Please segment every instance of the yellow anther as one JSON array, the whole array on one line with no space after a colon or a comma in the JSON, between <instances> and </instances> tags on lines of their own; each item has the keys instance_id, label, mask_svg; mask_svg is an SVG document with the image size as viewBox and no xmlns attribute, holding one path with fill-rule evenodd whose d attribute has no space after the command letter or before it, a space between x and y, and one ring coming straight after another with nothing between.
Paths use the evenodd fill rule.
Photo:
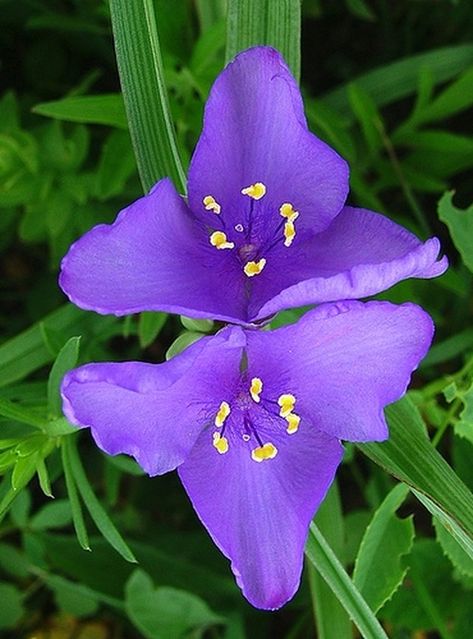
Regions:
<instances>
[{"instance_id":1,"label":"yellow anther","mask_svg":"<svg viewBox=\"0 0 473 639\"><path fill-rule=\"evenodd\" d=\"M284 245L288 248L292 243L295 237L296 233L295 227L293 221L289 221L285 223L284 228L284 238L285 236Z\"/></svg>"},{"instance_id":2,"label":"yellow anther","mask_svg":"<svg viewBox=\"0 0 473 639\"><path fill-rule=\"evenodd\" d=\"M287 417L292 411L294 407L296 400L295 396L291 394L282 394L278 399L278 404L280 407L280 413L279 413L281 417Z\"/></svg>"},{"instance_id":3,"label":"yellow anther","mask_svg":"<svg viewBox=\"0 0 473 639\"><path fill-rule=\"evenodd\" d=\"M210 210L214 212L216 215L220 214L221 210L221 206L217 202L213 196L209 195L208 195L203 198L203 203L205 207L206 210Z\"/></svg>"},{"instance_id":4,"label":"yellow anther","mask_svg":"<svg viewBox=\"0 0 473 639\"><path fill-rule=\"evenodd\" d=\"M234 248L235 244L233 242L229 242L225 233L220 231L214 231L210 236L210 243L218 249L230 249Z\"/></svg>"},{"instance_id":5,"label":"yellow anther","mask_svg":"<svg viewBox=\"0 0 473 639\"><path fill-rule=\"evenodd\" d=\"M260 403L260 395L262 391L263 387L263 383L261 379L259 377L255 377L251 379L250 394L252 398L256 403Z\"/></svg>"},{"instance_id":6,"label":"yellow anther","mask_svg":"<svg viewBox=\"0 0 473 639\"><path fill-rule=\"evenodd\" d=\"M241 193L250 197L256 200L261 199L266 193L266 187L262 182L257 182L241 190Z\"/></svg>"},{"instance_id":7,"label":"yellow anther","mask_svg":"<svg viewBox=\"0 0 473 639\"><path fill-rule=\"evenodd\" d=\"M222 401L218 411L215 418L215 422L214 422L216 427L221 427L229 415L231 411L230 406L226 401Z\"/></svg>"},{"instance_id":8,"label":"yellow anther","mask_svg":"<svg viewBox=\"0 0 473 639\"><path fill-rule=\"evenodd\" d=\"M258 262L254 261L248 262L244 267L244 272L248 277L252 277L261 273L266 264L266 258L261 258Z\"/></svg>"},{"instance_id":9,"label":"yellow anther","mask_svg":"<svg viewBox=\"0 0 473 639\"><path fill-rule=\"evenodd\" d=\"M257 462L261 462L268 459L273 459L277 455L278 451L276 447L271 443L267 442L262 446L256 448L251 451L251 456L253 460Z\"/></svg>"},{"instance_id":10,"label":"yellow anther","mask_svg":"<svg viewBox=\"0 0 473 639\"><path fill-rule=\"evenodd\" d=\"M283 203L280 208L279 210L282 217L287 218L288 222L294 222L297 218L299 216L299 212L295 210L294 209L292 204L290 203Z\"/></svg>"},{"instance_id":11,"label":"yellow anther","mask_svg":"<svg viewBox=\"0 0 473 639\"><path fill-rule=\"evenodd\" d=\"M227 438L223 436L220 435L220 433L216 432L214 433L213 434L213 445L220 454L224 454L228 451L229 447Z\"/></svg>"},{"instance_id":12,"label":"yellow anther","mask_svg":"<svg viewBox=\"0 0 473 639\"><path fill-rule=\"evenodd\" d=\"M286 420L288 424L286 431L288 434L292 434L296 433L299 427L301 417L293 413L289 413L286 417Z\"/></svg>"}]
</instances>

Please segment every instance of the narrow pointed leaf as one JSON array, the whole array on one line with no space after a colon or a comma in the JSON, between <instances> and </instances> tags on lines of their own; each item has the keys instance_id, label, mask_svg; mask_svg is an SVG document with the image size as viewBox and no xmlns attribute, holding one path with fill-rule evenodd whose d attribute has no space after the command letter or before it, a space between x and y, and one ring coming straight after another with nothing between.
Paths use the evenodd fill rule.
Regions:
<instances>
[{"instance_id":1,"label":"narrow pointed leaf","mask_svg":"<svg viewBox=\"0 0 473 639\"><path fill-rule=\"evenodd\" d=\"M320 573L345 609L359 630L364 639L388 639L381 625L370 608L345 571L334 553L316 526L312 523L310 527L309 537L306 546L306 554L309 560Z\"/></svg>"},{"instance_id":2,"label":"narrow pointed leaf","mask_svg":"<svg viewBox=\"0 0 473 639\"><path fill-rule=\"evenodd\" d=\"M438 517L442 517L458 530L457 541L461 543L466 552L471 552L473 545L473 495L427 438L422 420L410 398L406 397L398 402L388 407L386 411L390 430L390 437L386 442L380 443L360 444L359 448L369 457L388 472L411 487L418 498Z\"/></svg>"},{"instance_id":3,"label":"narrow pointed leaf","mask_svg":"<svg viewBox=\"0 0 473 639\"><path fill-rule=\"evenodd\" d=\"M79 545L85 550L91 551L88 534L83 515L82 507L72 471L70 457L71 437L68 437L63 440L61 448L62 460L67 491L71 507L73 523Z\"/></svg>"},{"instance_id":4,"label":"narrow pointed leaf","mask_svg":"<svg viewBox=\"0 0 473 639\"><path fill-rule=\"evenodd\" d=\"M170 175L179 191L185 193L185 177L180 159L170 111L164 78L157 24L158 17L155 13L153 0L137 0L133 2L126 0L111 0L110 5L117 62L131 137L143 186L146 192L158 179Z\"/></svg>"},{"instance_id":5,"label":"narrow pointed leaf","mask_svg":"<svg viewBox=\"0 0 473 639\"><path fill-rule=\"evenodd\" d=\"M48 407L51 417L60 417L62 414L62 403L59 390L62 379L67 371L73 368L77 363L79 352L80 336L78 337L71 337L64 345L60 351L53 365L49 376L47 389L48 393Z\"/></svg>"},{"instance_id":6,"label":"narrow pointed leaf","mask_svg":"<svg viewBox=\"0 0 473 639\"><path fill-rule=\"evenodd\" d=\"M300 73L300 44L301 22L301 0L257 0L228 0L227 35L227 48L226 55L227 61L231 59L240 51L254 45L271 45L280 51L297 79Z\"/></svg>"},{"instance_id":7,"label":"narrow pointed leaf","mask_svg":"<svg viewBox=\"0 0 473 639\"><path fill-rule=\"evenodd\" d=\"M105 538L116 551L125 559L130 562L136 563L137 561L132 552L120 534L95 495L86 476L76 447L75 438L72 436L66 439L65 443L68 453L68 459L70 463L70 469L75 483L84 503L97 527Z\"/></svg>"}]
</instances>

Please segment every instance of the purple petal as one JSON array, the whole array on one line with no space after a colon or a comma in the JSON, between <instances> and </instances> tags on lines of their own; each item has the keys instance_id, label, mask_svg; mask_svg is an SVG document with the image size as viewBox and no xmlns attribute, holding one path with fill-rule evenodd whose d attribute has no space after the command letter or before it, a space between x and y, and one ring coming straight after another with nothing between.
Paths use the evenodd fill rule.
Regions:
<instances>
[{"instance_id":1,"label":"purple petal","mask_svg":"<svg viewBox=\"0 0 473 639\"><path fill-rule=\"evenodd\" d=\"M345 207L328 228L302 245L279 251L273 260L269 259L263 277L253 283L253 298L249 315L254 319L263 319L280 310L310 304L366 297L385 290L401 280L411 277L430 278L440 275L446 270L448 263L446 258L438 259L440 244L438 238L432 238L422 243L411 233L382 215L367 210Z\"/></svg>"},{"instance_id":2,"label":"purple petal","mask_svg":"<svg viewBox=\"0 0 473 639\"><path fill-rule=\"evenodd\" d=\"M202 433L189 457L179 469L179 475L197 513L218 547L232 561L232 569L245 597L256 607L266 609L279 608L294 595L299 585L303 561L303 552L310 522L333 480L336 469L341 460L343 450L337 440L317 431L310 423L305 423L295 437L286 435L282 429L280 438L273 439L279 450L276 458L259 463L252 460L248 448L241 439L231 438L228 453L220 455L212 448L210 432Z\"/></svg>"},{"instance_id":3,"label":"purple petal","mask_svg":"<svg viewBox=\"0 0 473 639\"><path fill-rule=\"evenodd\" d=\"M60 285L71 301L82 308L102 313L121 315L148 310L158 310L231 321L246 319L246 310L243 279L237 262L227 259L210 245L207 230L192 218L182 198L178 195L169 179L164 179L158 183L150 193L122 211L113 225L98 225L72 245L62 262Z\"/></svg>"},{"instance_id":4,"label":"purple petal","mask_svg":"<svg viewBox=\"0 0 473 639\"><path fill-rule=\"evenodd\" d=\"M211 194L221 206L221 218L233 226L245 222L245 211L250 206L249 198L241 193L242 189L260 181L268 188L265 197L259 202L255 202L255 215L259 213L265 218L259 226L264 227L273 219L275 228L280 220L279 207L289 201L299 213L298 226L318 232L324 229L342 208L348 192L348 168L346 162L332 149L308 131L301 96L296 83L280 54L270 47L254 47L239 54L218 77L211 91L205 110L203 131L191 162L188 187L190 208L204 220L210 221L214 214L206 211L203 205L203 198Z\"/></svg>"},{"instance_id":5,"label":"purple petal","mask_svg":"<svg viewBox=\"0 0 473 639\"><path fill-rule=\"evenodd\" d=\"M267 388L271 388L273 396L291 392L297 399L294 410L301 418L310 420L316 428L338 438L351 441L381 441L389 436L383 412L384 407L400 398L405 392L412 373L427 352L433 336L433 325L429 316L418 306L411 304L396 306L386 302L341 302L337 304L326 304L308 313L296 324L268 333L248 333L248 360L257 364L252 373L259 376Z\"/></svg>"},{"instance_id":6,"label":"purple petal","mask_svg":"<svg viewBox=\"0 0 473 639\"><path fill-rule=\"evenodd\" d=\"M226 329L215 336L202 339L168 362L156 365L137 362L89 364L68 372L62 383L63 410L70 422L81 427L90 427L97 445L108 454L125 453L134 457L149 475L161 474L177 467L189 453L204 426L213 419L220 405L222 394L234 392L234 387L239 377L239 367L245 340L242 329Z\"/></svg>"}]
</instances>

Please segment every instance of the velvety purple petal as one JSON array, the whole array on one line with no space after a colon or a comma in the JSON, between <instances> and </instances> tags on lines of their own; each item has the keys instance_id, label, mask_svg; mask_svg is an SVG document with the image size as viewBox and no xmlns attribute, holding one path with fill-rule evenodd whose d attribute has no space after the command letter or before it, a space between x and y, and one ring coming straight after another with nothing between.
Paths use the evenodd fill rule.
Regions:
<instances>
[{"instance_id":1,"label":"velvety purple petal","mask_svg":"<svg viewBox=\"0 0 473 639\"><path fill-rule=\"evenodd\" d=\"M254 218L264 216L264 221L255 223L262 227L270 226L273 219L275 229L280 220L279 207L289 201L300 214L298 221L299 227L321 232L342 208L348 192L348 168L346 162L331 148L308 131L299 90L295 81L280 54L270 47L254 47L241 53L224 69L215 82L205 108L203 130L190 165L188 189L190 208L204 220L211 220L216 215L204 209L203 198L211 194L221 206L220 218L233 228L234 224L245 223L247 210L254 205ZM264 198L256 202L241 193L242 188L261 181L268 188Z\"/></svg>"},{"instance_id":2,"label":"velvety purple petal","mask_svg":"<svg viewBox=\"0 0 473 639\"><path fill-rule=\"evenodd\" d=\"M248 333L248 357L253 375L257 375L262 379L266 389L274 396L291 392L297 399L294 410L303 419L310 419L316 428L341 439L352 441L378 441L389 437L383 411L385 406L400 398L406 391L411 375L427 352L433 336L433 324L429 316L418 306L411 304L396 306L386 302L353 302L323 305L308 313L296 324L266 333Z\"/></svg>"},{"instance_id":3,"label":"velvety purple petal","mask_svg":"<svg viewBox=\"0 0 473 639\"><path fill-rule=\"evenodd\" d=\"M98 225L73 244L62 262L60 285L71 301L82 308L102 313L121 315L148 310L158 310L185 314L194 317L210 317L227 321L246 319L244 284L239 265L210 246L208 232L190 214L182 198L178 195L169 179L164 179L158 183L150 193L122 211L113 225Z\"/></svg>"},{"instance_id":4,"label":"velvety purple petal","mask_svg":"<svg viewBox=\"0 0 473 639\"><path fill-rule=\"evenodd\" d=\"M430 278L440 275L446 270L448 263L446 258L438 259L440 244L438 238L432 238L423 243L407 230L381 215L367 210L345 207L328 228L301 245L294 245L285 251L279 248L268 260L263 275L254 281L249 316L254 319L263 319L282 309L343 299L356 299L376 294L409 277Z\"/></svg>"},{"instance_id":5,"label":"velvety purple petal","mask_svg":"<svg viewBox=\"0 0 473 639\"><path fill-rule=\"evenodd\" d=\"M108 454L125 453L134 457L147 473L154 475L172 470L182 462L193 446L203 427L213 420L220 404L234 389L239 377L239 369L245 338L240 328L224 330L214 337L205 337L168 362L156 365L137 362L89 364L68 372L62 381L63 410L70 422L81 427L90 427L97 445Z\"/></svg>"},{"instance_id":6,"label":"velvety purple petal","mask_svg":"<svg viewBox=\"0 0 473 639\"><path fill-rule=\"evenodd\" d=\"M273 436L273 442L278 448L278 455L273 459L258 463L252 460L249 447L236 433L229 432L229 451L221 455L211 446L211 432L203 432L188 458L179 468L179 475L197 513L216 544L231 561L233 571L245 597L256 607L266 609L278 609L295 594L299 584L303 561L303 552L310 521L330 486L342 455L342 448L337 440L318 431L307 421L295 436L287 435L282 427L280 437Z\"/></svg>"}]
</instances>

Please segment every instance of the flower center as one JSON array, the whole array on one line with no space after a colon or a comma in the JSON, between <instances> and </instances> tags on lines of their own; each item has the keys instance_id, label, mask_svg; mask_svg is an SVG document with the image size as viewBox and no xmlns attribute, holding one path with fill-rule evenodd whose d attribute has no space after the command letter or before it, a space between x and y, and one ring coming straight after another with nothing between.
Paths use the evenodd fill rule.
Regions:
<instances>
[{"instance_id":1,"label":"flower center","mask_svg":"<svg viewBox=\"0 0 473 639\"><path fill-rule=\"evenodd\" d=\"M293 412L296 402L296 397L290 393L282 393L276 400L265 396L264 385L262 379L258 377L253 377L246 389L238 393L233 402L222 401L215 416L214 423L216 429L212 434L212 442L214 447L219 454L226 454L230 448L229 439L225 434L229 418L234 408L243 422L244 430L241 436L245 443L249 443L253 438L258 446L248 447L252 460L259 463L275 458L278 453L277 447L270 441L264 441L254 424L252 417L255 411L255 403L262 412L260 421L269 421L273 424L278 421L285 426L286 433L291 435L297 432L300 422L300 416Z\"/></svg>"},{"instance_id":2,"label":"flower center","mask_svg":"<svg viewBox=\"0 0 473 639\"><path fill-rule=\"evenodd\" d=\"M283 202L279 208L279 214L283 219L277 226L274 239L263 249L255 244L251 237L255 211L258 201L265 197L267 190L266 184L260 182L256 182L241 189L241 194L250 199L250 204L246 230L243 224L236 224L234 230L243 235L241 244L229 240L227 235L231 231L225 229L224 211L213 195L208 195L203 198L203 204L206 210L211 212L218 217L224 230L214 230L209 237L210 244L218 250L231 250L236 249L236 254L242 265L244 274L249 278L260 275L266 266L268 253L275 245L282 242L286 248L291 246L296 236L295 222L299 215L290 202Z\"/></svg>"}]
</instances>

